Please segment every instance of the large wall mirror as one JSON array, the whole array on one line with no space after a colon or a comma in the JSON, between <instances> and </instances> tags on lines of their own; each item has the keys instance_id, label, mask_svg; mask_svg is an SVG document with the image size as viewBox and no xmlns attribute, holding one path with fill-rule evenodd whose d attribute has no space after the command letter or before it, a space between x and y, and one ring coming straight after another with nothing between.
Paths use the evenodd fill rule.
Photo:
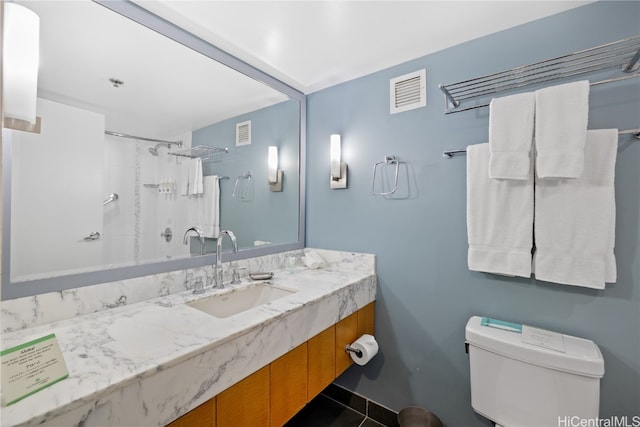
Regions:
<instances>
[{"instance_id":1,"label":"large wall mirror","mask_svg":"<svg viewBox=\"0 0 640 427\"><path fill-rule=\"evenodd\" d=\"M37 113L41 120L40 133L3 129L3 226L2 299L8 299L214 263L215 238L219 229L233 230L238 239L239 255L233 255L225 243L225 260L263 255L302 247L304 239L304 127L306 100L303 94L132 3L107 1L16 1L40 16L40 59ZM278 169L282 170L281 191L269 183L268 148L277 147ZM208 238L203 256L193 234L184 245L183 235L192 226L200 227Z\"/></svg>"}]
</instances>

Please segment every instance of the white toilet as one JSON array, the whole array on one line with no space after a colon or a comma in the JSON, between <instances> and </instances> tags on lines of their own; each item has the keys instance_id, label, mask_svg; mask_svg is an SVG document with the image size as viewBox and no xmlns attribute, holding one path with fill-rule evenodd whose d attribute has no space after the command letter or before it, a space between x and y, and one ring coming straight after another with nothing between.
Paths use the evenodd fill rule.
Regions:
<instances>
[{"instance_id":1,"label":"white toilet","mask_svg":"<svg viewBox=\"0 0 640 427\"><path fill-rule=\"evenodd\" d=\"M495 422L497 426L512 427L548 427L570 425L573 420L598 418L599 412L600 379L604 374L604 362L599 349L592 341L566 335L556 336L557 341L564 343L564 352L554 350L522 342L522 333L482 325L482 317L473 316L467 323L465 333L469 356L472 406L475 412Z\"/></svg>"}]
</instances>

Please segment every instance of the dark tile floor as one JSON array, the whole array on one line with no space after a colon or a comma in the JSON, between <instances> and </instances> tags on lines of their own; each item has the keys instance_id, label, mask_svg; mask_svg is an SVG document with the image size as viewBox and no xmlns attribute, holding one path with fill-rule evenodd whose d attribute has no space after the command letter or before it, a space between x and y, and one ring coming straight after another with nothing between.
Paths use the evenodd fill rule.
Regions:
<instances>
[{"instance_id":1,"label":"dark tile floor","mask_svg":"<svg viewBox=\"0 0 640 427\"><path fill-rule=\"evenodd\" d=\"M309 403L284 426L287 427L398 427L395 413L361 397L353 394L347 390L332 384ZM368 418L366 414L371 414Z\"/></svg>"}]
</instances>

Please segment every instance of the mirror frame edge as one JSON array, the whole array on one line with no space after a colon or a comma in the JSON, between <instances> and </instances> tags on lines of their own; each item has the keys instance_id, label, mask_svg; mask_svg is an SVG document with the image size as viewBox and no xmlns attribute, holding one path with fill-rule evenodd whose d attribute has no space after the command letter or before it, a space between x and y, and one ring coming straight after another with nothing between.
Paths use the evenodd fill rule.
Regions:
<instances>
[{"instance_id":1,"label":"mirror frame edge","mask_svg":"<svg viewBox=\"0 0 640 427\"><path fill-rule=\"evenodd\" d=\"M242 250L238 254L223 253L223 262L252 258L305 248L306 213L306 120L307 98L305 94L261 70L243 61L170 22L152 13L128 0L91 0L96 3L181 44L246 76L262 83L282 93L299 102L299 137L298 172L299 176L298 231L298 242L265 246ZM11 139L8 132L2 129L2 255L1 286L0 301L8 300L92 285L216 264L215 254L114 268L19 282L10 282L11 166Z\"/></svg>"}]
</instances>

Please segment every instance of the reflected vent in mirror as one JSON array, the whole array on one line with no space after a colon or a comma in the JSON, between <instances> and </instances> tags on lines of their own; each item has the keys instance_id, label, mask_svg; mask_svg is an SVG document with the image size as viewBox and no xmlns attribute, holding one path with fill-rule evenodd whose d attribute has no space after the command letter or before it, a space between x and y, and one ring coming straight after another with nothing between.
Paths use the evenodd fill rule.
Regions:
<instances>
[{"instance_id":1,"label":"reflected vent in mirror","mask_svg":"<svg viewBox=\"0 0 640 427\"><path fill-rule=\"evenodd\" d=\"M394 78L390 80L390 114L402 112L426 106L426 68L415 72Z\"/></svg>"},{"instance_id":2,"label":"reflected vent in mirror","mask_svg":"<svg viewBox=\"0 0 640 427\"><path fill-rule=\"evenodd\" d=\"M236 123L236 146L251 145L251 121L244 121L246 122Z\"/></svg>"}]
</instances>

